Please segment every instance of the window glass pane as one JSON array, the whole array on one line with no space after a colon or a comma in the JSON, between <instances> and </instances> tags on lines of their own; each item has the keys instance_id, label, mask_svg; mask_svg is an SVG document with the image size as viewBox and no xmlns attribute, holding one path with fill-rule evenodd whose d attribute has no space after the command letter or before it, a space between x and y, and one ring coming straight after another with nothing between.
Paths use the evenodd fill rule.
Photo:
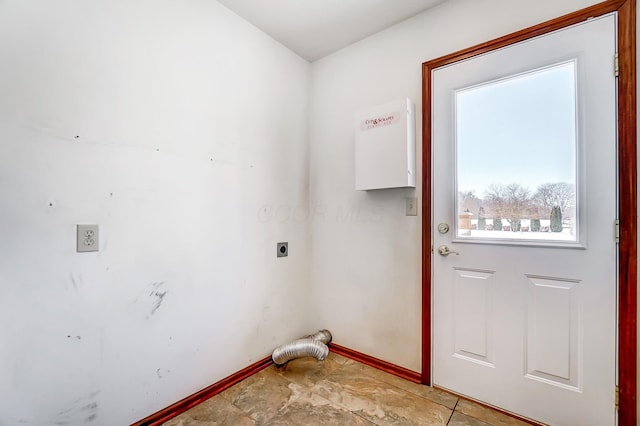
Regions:
<instances>
[{"instance_id":1,"label":"window glass pane","mask_svg":"<svg viewBox=\"0 0 640 426\"><path fill-rule=\"evenodd\" d=\"M577 242L576 158L577 154L576 115L576 63L572 61L503 79L455 91L456 135L456 149L457 235L460 239L548 241Z\"/></svg>"}]
</instances>

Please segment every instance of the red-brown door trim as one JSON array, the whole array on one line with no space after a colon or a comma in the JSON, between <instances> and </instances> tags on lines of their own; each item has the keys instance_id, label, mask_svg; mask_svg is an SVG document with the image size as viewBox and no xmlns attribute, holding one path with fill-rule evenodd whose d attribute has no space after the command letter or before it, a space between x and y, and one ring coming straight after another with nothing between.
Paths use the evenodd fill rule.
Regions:
<instances>
[{"instance_id":1,"label":"red-brown door trim","mask_svg":"<svg viewBox=\"0 0 640 426\"><path fill-rule=\"evenodd\" d=\"M572 25L591 18L614 12L618 12L618 49L620 69L618 81L618 178L620 231L618 285L618 368L619 402L618 421L620 425L636 425L637 415L637 364L637 159L636 148L637 140L636 117L636 0L609 0L541 24L423 63L422 70L423 175L422 184L422 199L423 203L422 220L423 229L422 244L422 382L429 385L431 381L431 345L432 341L431 294L432 219L431 116L431 74L434 69Z\"/></svg>"}]
</instances>

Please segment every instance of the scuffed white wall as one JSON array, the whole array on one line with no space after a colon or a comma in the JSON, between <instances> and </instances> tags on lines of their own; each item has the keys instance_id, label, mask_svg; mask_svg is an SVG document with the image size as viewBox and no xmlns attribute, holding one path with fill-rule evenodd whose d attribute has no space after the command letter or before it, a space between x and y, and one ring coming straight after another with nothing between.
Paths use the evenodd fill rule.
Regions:
<instances>
[{"instance_id":1,"label":"scuffed white wall","mask_svg":"<svg viewBox=\"0 0 640 426\"><path fill-rule=\"evenodd\" d=\"M308 332L308 222L273 215L276 208L306 206L308 185L307 137L309 64L212 0L55 0L1 0L0 5L0 354L0 425L126 424L140 419L265 357L279 344ZM75 253L75 224L99 223L102 247L98 253ZM277 241L289 241L290 257L276 260Z\"/></svg>"},{"instance_id":2,"label":"scuffed white wall","mask_svg":"<svg viewBox=\"0 0 640 426\"><path fill-rule=\"evenodd\" d=\"M353 190L353 111L409 95L421 115L421 62L590 5L596 0L551 1L453 0L312 64L311 113L308 109L309 65L212 0L0 1L0 320L0 424L124 424L140 419L260 359L280 343L323 326L332 330L338 343L420 372L420 218L404 216L404 197L419 196L422 188L363 192ZM75 223L98 223L102 229L100 253L75 254ZM275 241L289 240L291 253L287 259L275 259ZM307 148L307 119L311 145Z\"/></svg>"},{"instance_id":3,"label":"scuffed white wall","mask_svg":"<svg viewBox=\"0 0 640 426\"><path fill-rule=\"evenodd\" d=\"M426 61L527 27L597 3L593 0L576 0L566 1L450 0L436 7L312 64L310 139L310 203L319 213L311 223L311 274L316 322L333 331L337 343L416 371L421 371L421 218L404 216L405 197L420 197L422 188L362 192L354 190L354 111L407 96L416 103L416 116L421 118L421 64ZM421 171L421 140L417 139L417 170ZM421 125L419 121L416 134L421 136Z\"/></svg>"}]
</instances>

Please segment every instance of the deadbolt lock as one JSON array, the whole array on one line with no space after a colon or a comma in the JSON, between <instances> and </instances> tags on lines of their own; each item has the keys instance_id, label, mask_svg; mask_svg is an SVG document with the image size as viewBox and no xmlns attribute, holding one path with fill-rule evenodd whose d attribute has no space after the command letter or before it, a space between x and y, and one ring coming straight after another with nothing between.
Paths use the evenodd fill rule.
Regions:
<instances>
[{"instance_id":1,"label":"deadbolt lock","mask_svg":"<svg viewBox=\"0 0 640 426\"><path fill-rule=\"evenodd\" d=\"M446 234L449 230L450 229L448 224L446 223L441 223L438 225L438 229L439 233L444 234Z\"/></svg>"}]
</instances>

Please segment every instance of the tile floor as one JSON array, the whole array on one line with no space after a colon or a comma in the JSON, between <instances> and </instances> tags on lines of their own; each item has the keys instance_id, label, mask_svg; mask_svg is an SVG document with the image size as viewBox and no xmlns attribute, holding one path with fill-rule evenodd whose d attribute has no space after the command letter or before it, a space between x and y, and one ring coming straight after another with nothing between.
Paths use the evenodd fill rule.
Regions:
<instances>
[{"instance_id":1,"label":"tile floor","mask_svg":"<svg viewBox=\"0 0 640 426\"><path fill-rule=\"evenodd\" d=\"M164 424L166 426L265 425L402 425L499 426L528 425L523 422L433 388L413 383L330 352L324 361L320 362L312 358L301 358L290 362L282 367L271 366L252 376Z\"/></svg>"}]
</instances>

